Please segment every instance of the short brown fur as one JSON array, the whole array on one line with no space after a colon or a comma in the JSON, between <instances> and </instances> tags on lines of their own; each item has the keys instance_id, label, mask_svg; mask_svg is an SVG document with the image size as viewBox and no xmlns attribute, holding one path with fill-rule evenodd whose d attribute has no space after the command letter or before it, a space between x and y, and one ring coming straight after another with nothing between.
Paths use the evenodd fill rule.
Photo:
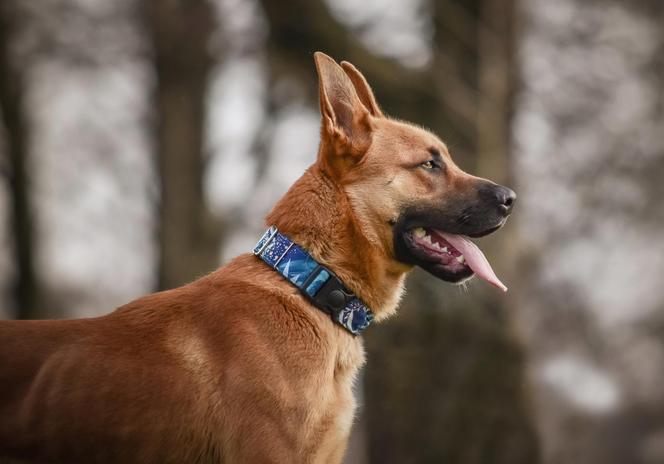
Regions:
<instances>
[{"instance_id":1,"label":"short brown fur","mask_svg":"<svg viewBox=\"0 0 664 464\"><path fill-rule=\"evenodd\" d=\"M143 297L99 318L63 321L0 321L0 456L23 458L26 462L105 463L339 463L344 454L354 414L353 381L364 360L362 339L351 335L301 296L297 290L252 254L244 254L212 273L184 287ZM338 274L345 284L371 307L379 321L395 312L410 265L399 262L394 255L391 227L402 209L411 205L445 201L448 194L464 195L475 179L455 167L443 142L422 128L384 117L364 77L348 62L340 66L321 52L314 55L320 79L321 143L317 160L291 188L267 217L267 224L273 224ZM430 148L438 149L446 161L445 182L434 183L422 172L408 167L426 161Z\"/></svg>"}]
</instances>

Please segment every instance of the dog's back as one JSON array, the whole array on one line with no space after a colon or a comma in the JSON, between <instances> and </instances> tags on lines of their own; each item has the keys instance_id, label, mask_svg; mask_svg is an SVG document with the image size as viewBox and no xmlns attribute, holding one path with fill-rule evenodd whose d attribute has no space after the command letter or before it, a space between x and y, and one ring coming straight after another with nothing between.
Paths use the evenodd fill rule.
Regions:
<instances>
[{"instance_id":1,"label":"dog's back","mask_svg":"<svg viewBox=\"0 0 664 464\"><path fill-rule=\"evenodd\" d=\"M28 321L0 323L0 443L5 452L26 458L74 462L169 462L169 457L176 457L173 462L184 462L177 458L178 447L168 450L172 443L164 442L161 437L173 437L195 433L186 429L191 421L185 415L191 409L192 385L183 381L183 364L169 348L169 327L177 324L178 310L186 310L186 303L182 297L171 292L168 296L159 294L134 302L106 317L69 321ZM168 300L173 307L158 307Z\"/></svg>"},{"instance_id":2,"label":"dog's back","mask_svg":"<svg viewBox=\"0 0 664 464\"><path fill-rule=\"evenodd\" d=\"M203 297L201 282L189 286L139 299L104 317L69 321L1 321L0 329L0 445L6 453L31 459L69 462L197 462L203 456L186 456L188 449L204 449L213 457L219 450L202 435L212 426L195 415L196 408L211 410L210 398L195 390L206 384L195 364L204 347L196 346L198 326L190 322L204 311L200 304L192 304L194 299ZM223 315L224 307L220 304L219 313ZM199 369L206 368L201 359ZM210 458L200 462L216 462Z\"/></svg>"}]
</instances>

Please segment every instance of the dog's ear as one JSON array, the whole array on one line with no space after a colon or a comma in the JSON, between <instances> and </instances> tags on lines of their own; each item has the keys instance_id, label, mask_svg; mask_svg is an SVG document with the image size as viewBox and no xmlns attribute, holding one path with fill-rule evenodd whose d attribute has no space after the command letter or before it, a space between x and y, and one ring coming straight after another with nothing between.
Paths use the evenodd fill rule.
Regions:
<instances>
[{"instance_id":1,"label":"dog's ear","mask_svg":"<svg viewBox=\"0 0 664 464\"><path fill-rule=\"evenodd\" d=\"M383 114L376 100L372 90L362 73L352 64L346 61L342 61L341 66L351 80L359 98L365 106L374 117L383 117Z\"/></svg>"},{"instance_id":2,"label":"dog's ear","mask_svg":"<svg viewBox=\"0 0 664 464\"><path fill-rule=\"evenodd\" d=\"M371 122L372 112L365 104L358 94L351 78L333 59L321 52L316 52L314 56L319 78L319 88L320 108L322 119L322 137L326 143L322 145L327 152L331 151L347 162L361 158L368 148L371 142L372 126ZM335 160L330 160L332 164L336 164Z\"/></svg>"}]
</instances>

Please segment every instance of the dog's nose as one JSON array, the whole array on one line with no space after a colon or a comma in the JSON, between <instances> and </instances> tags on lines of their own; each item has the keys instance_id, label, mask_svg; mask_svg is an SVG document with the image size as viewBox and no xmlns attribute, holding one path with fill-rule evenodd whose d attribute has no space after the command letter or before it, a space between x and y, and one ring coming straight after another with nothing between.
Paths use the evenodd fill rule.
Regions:
<instances>
[{"instance_id":1,"label":"dog's nose","mask_svg":"<svg viewBox=\"0 0 664 464\"><path fill-rule=\"evenodd\" d=\"M496 186L494 191L494 195L499 205L500 210L506 215L510 214L514 204L516 200L516 193L512 190L506 187L502 186Z\"/></svg>"}]
</instances>

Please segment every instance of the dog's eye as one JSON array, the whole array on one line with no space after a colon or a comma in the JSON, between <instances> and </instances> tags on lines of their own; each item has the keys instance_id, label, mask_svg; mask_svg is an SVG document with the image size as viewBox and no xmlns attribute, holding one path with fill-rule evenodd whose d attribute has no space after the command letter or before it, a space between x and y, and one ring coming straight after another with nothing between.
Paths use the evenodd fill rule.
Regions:
<instances>
[{"instance_id":1,"label":"dog's eye","mask_svg":"<svg viewBox=\"0 0 664 464\"><path fill-rule=\"evenodd\" d=\"M434 160L429 160L421 164L421 168L422 167L428 170L432 170L438 168L438 166Z\"/></svg>"}]
</instances>

